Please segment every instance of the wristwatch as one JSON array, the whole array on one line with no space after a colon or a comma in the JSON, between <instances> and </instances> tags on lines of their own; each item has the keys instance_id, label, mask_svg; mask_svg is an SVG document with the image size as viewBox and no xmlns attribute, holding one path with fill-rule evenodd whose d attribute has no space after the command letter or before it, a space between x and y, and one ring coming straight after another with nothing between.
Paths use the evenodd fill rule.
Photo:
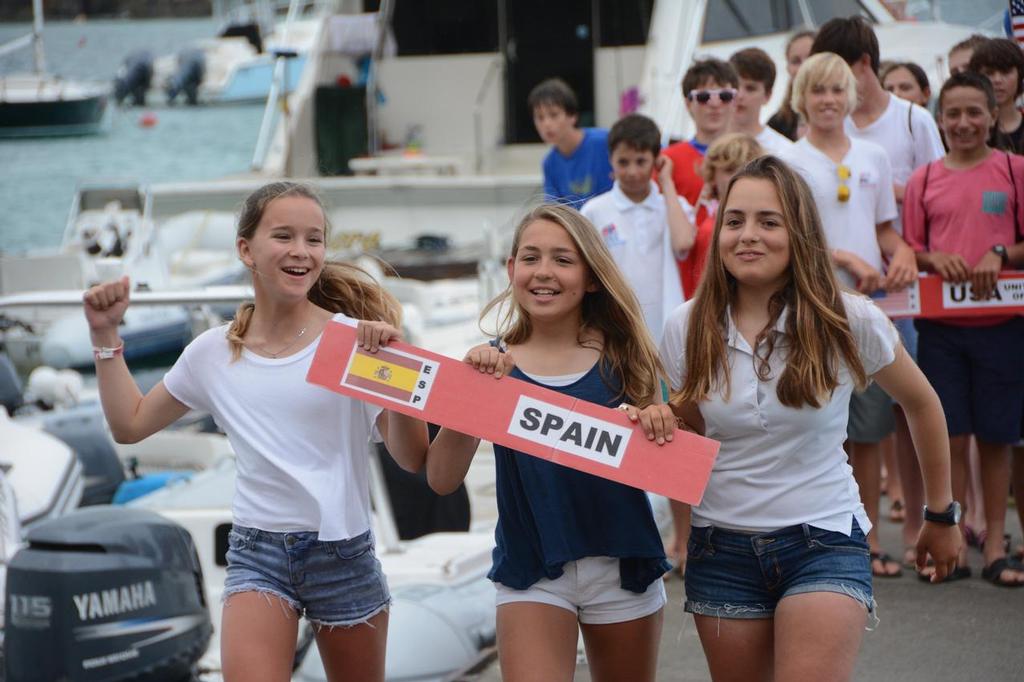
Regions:
<instances>
[{"instance_id":1,"label":"wristwatch","mask_svg":"<svg viewBox=\"0 0 1024 682\"><path fill-rule=\"evenodd\" d=\"M1009 257L1008 252L1005 246L1001 244L998 244L993 246L990 250L1001 258L1002 263L1004 266L1008 263Z\"/></svg>"},{"instance_id":2,"label":"wristwatch","mask_svg":"<svg viewBox=\"0 0 1024 682\"><path fill-rule=\"evenodd\" d=\"M962 509L961 504L957 501L953 501L946 510L939 512L934 512L928 509L926 505L924 508L924 520L945 525L953 526L958 524L961 518Z\"/></svg>"}]
</instances>

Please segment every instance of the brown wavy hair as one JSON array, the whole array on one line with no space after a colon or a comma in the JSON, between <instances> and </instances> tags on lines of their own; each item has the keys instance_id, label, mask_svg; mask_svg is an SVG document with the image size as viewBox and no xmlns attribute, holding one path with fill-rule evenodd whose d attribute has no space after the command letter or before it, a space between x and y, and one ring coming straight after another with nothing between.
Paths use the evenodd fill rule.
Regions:
<instances>
[{"instance_id":1,"label":"brown wavy hair","mask_svg":"<svg viewBox=\"0 0 1024 682\"><path fill-rule=\"evenodd\" d=\"M582 324L578 338L581 345L584 332L590 330L600 332L604 339L601 370L607 384L609 377L603 372L610 371L621 383L621 393L630 403L642 407L650 404L661 395L661 381L665 376L656 347L644 320L638 300L611 255L595 227L577 211L565 205L545 204L530 210L519 222L514 233L510 257L515 258L523 233L528 226L539 220L549 221L563 227L573 241L598 288L584 295L581 305ZM519 344L528 340L532 332L531 320L515 299L511 281L507 289L487 304L481 315L482 321L492 309L497 308L498 318L496 336L509 344Z\"/></svg>"},{"instance_id":2,"label":"brown wavy hair","mask_svg":"<svg viewBox=\"0 0 1024 682\"><path fill-rule=\"evenodd\" d=\"M399 302L364 270L350 263L326 260L318 279L307 295L308 300L320 307L334 313L341 312L355 319L384 321L397 327L401 325L401 308ZM329 237L330 223L322 201L312 188L300 183L281 181L264 185L250 194L243 202L238 219L237 238L249 240L253 238L267 206L273 201L282 197L297 196L310 199L319 206L324 216L325 240ZM255 309L255 302L246 302L240 305L227 333L233 360L239 359L244 345L244 337Z\"/></svg>"},{"instance_id":3,"label":"brown wavy hair","mask_svg":"<svg viewBox=\"0 0 1024 682\"><path fill-rule=\"evenodd\" d=\"M729 365L726 343L728 310L736 301L737 280L725 269L718 245L729 194L737 182L744 178L768 180L776 189L789 238L790 260L788 282L769 299L769 321L758 335L754 345L758 376L762 381L770 378L769 360L776 347L775 326L783 309L788 309L785 324L787 351L786 365L778 381L777 394L781 404L795 408L804 406L821 407L840 383L841 365L845 364L859 390L866 386L867 378L850 328L841 294L842 288L836 279L819 215L811 192L804 180L775 156L761 156L743 167L731 180L716 217L712 246L704 275L696 293L688 327L684 360L687 370L683 385L672 401L695 402L706 400L712 391L721 391L727 400L730 394Z\"/></svg>"}]
</instances>

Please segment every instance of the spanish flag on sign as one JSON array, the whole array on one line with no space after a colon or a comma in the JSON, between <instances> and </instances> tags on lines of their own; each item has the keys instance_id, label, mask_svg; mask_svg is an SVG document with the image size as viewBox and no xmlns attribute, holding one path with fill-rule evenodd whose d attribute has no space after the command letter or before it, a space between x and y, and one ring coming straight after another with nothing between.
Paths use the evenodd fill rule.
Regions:
<instances>
[{"instance_id":1,"label":"spanish flag on sign","mask_svg":"<svg viewBox=\"0 0 1024 682\"><path fill-rule=\"evenodd\" d=\"M405 402L410 402L423 366L423 362L382 349L373 354L358 348L353 356L348 372L342 383L370 392Z\"/></svg>"}]
</instances>

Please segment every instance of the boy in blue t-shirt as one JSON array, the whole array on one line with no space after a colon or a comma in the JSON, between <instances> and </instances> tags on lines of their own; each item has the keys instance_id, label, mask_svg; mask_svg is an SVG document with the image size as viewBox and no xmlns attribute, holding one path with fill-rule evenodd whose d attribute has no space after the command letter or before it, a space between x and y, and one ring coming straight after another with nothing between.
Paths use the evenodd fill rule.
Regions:
<instances>
[{"instance_id":1,"label":"boy in blue t-shirt","mask_svg":"<svg viewBox=\"0 0 1024 682\"><path fill-rule=\"evenodd\" d=\"M609 191L612 186L612 170L609 162L607 146L607 130L599 128L577 129L578 107L576 96L568 84L556 77L542 82L531 91L527 101L539 135L545 143L553 145L543 162L545 201L555 201L567 203L577 209L590 197Z\"/></svg>"}]
</instances>

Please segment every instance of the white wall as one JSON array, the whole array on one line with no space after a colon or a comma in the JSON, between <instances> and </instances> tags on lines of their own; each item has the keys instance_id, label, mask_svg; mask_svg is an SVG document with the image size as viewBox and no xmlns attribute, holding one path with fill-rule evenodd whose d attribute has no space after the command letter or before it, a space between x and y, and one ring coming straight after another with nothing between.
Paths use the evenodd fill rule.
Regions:
<instances>
[{"instance_id":1,"label":"white wall","mask_svg":"<svg viewBox=\"0 0 1024 682\"><path fill-rule=\"evenodd\" d=\"M621 95L629 88L639 86L645 49L643 45L613 48L599 48L595 53L595 109L597 126L609 127L618 119Z\"/></svg>"},{"instance_id":2,"label":"white wall","mask_svg":"<svg viewBox=\"0 0 1024 682\"><path fill-rule=\"evenodd\" d=\"M421 125L424 152L447 155L457 154L471 159L474 152L474 102L491 65L501 57L496 53L393 58L381 61L379 73L380 86L386 99L379 109L382 130L389 142L402 144L411 125ZM504 124L503 95L504 88L503 73L499 70L493 77L481 108L484 153L491 153L502 140Z\"/></svg>"}]
</instances>

